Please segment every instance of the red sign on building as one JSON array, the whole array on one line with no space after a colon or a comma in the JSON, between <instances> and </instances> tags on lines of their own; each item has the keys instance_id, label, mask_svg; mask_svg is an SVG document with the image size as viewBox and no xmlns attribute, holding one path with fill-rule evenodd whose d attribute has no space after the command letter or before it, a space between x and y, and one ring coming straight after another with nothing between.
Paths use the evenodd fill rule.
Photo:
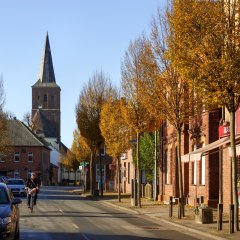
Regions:
<instances>
[{"instance_id":1,"label":"red sign on building","mask_svg":"<svg viewBox=\"0 0 240 240\"><path fill-rule=\"evenodd\" d=\"M240 108L238 108L236 112L236 116L235 114L236 117L235 122L236 120L236 126L235 124L236 130L236 135L240 134Z\"/></svg>"},{"instance_id":2,"label":"red sign on building","mask_svg":"<svg viewBox=\"0 0 240 240\"><path fill-rule=\"evenodd\" d=\"M227 125L225 125L219 126L219 138L226 137L224 136L229 136L230 134L230 127L228 123Z\"/></svg>"}]
</instances>

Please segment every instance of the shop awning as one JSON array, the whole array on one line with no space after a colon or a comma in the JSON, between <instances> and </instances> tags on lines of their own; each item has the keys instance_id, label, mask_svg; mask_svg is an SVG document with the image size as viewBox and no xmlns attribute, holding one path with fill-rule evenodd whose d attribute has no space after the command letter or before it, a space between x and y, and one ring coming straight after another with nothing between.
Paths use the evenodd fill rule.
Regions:
<instances>
[{"instance_id":1,"label":"shop awning","mask_svg":"<svg viewBox=\"0 0 240 240\"><path fill-rule=\"evenodd\" d=\"M181 156L181 161L183 162L187 162L192 161L199 160L201 159L201 155L205 155L203 154L206 153L217 148L226 144L230 143L230 138L231 137L227 136L205 146L201 148L189 153L185 155Z\"/></svg>"}]
</instances>

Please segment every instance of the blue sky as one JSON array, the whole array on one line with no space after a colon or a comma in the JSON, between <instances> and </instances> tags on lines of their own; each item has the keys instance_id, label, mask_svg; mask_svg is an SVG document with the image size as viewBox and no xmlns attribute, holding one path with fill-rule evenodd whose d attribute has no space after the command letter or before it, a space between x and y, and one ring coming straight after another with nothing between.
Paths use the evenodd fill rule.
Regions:
<instances>
[{"instance_id":1,"label":"blue sky","mask_svg":"<svg viewBox=\"0 0 240 240\"><path fill-rule=\"evenodd\" d=\"M24 113L31 111L32 92L31 87L37 80L38 72L46 35L48 30L56 81L61 88L61 135L62 141L66 146L71 147L73 136L73 132L76 127L75 113L75 109L81 89L96 70L101 71L109 75L115 85L120 86L121 77L120 70L121 62L131 40L135 40L141 33L150 31L150 24L152 17L156 12L157 8L163 8L167 0L43 0L39 1L27 0L2 0L0 3L0 28L1 32L0 43L0 73L3 77L6 96L5 110L11 112L20 120L22 121Z\"/></svg>"}]
</instances>

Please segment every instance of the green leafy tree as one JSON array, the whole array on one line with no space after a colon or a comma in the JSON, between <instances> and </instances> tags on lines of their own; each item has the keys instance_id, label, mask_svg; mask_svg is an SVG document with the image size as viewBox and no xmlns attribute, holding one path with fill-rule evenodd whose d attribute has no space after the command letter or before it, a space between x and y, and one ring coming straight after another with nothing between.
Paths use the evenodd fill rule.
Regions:
<instances>
[{"instance_id":1,"label":"green leafy tree","mask_svg":"<svg viewBox=\"0 0 240 240\"><path fill-rule=\"evenodd\" d=\"M152 183L153 179L154 162L155 156L154 157L155 150L154 139L154 135L150 133L145 133L141 139L140 144L140 152L141 164L142 170L145 170L146 178L147 182Z\"/></svg>"}]
</instances>

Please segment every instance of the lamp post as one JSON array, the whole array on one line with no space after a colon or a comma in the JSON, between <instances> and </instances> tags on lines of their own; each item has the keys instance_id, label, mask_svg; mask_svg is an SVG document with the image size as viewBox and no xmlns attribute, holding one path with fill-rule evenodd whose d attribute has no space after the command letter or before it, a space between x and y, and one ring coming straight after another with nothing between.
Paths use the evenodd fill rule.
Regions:
<instances>
[{"instance_id":1,"label":"lamp post","mask_svg":"<svg viewBox=\"0 0 240 240\"><path fill-rule=\"evenodd\" d=\"M154 195L153 193L154 201L158 200L157 199L157 131L155 128L155 135L154 148L155 152L154 150Z\"/></svg>"},{"instance_id":2,"label":"lamp post","mask_svg":"<svg viewBox=\"0 0 240 240\"><path fill-rule=\"evenodd\" d=\"M102 169L101 154L101 142L99 142L99 167L100 181L100 188L99 186L100 194L101 198L103 195L103 188L102 184L103 186L102 181Z\"/></svg>"}]
</instances>

